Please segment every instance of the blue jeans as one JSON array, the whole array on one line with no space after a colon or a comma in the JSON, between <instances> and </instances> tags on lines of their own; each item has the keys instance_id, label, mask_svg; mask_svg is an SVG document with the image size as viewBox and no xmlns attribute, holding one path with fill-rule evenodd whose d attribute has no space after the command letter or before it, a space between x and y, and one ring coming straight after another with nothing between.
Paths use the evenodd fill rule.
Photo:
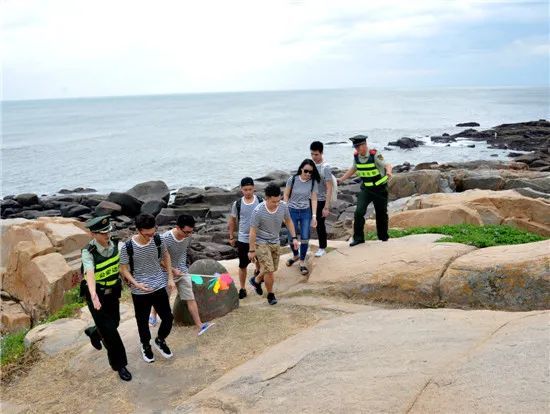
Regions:
<instances>
[{"instance_id":1,"label":"blue jeans","mask_svg":"<svg viewBox=\"0 0 550 414\"><path fill-rule=\"evenodd\" d=\"M310 228L312 216L311 210L310 208L304 209L299 209L289 208L289 212L295 228L296 234L300 236L300 251L294 249L290 232L289 235L289 243L295 257L299 255L301 261L305 260L305 258L307 253L310 235Z\"/></svg>"}]
</instances>

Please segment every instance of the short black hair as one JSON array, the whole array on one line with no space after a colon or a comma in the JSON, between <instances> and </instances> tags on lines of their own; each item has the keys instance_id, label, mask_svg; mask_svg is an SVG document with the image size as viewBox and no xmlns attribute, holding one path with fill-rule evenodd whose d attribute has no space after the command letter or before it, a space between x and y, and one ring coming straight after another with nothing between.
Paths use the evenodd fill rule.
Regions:
<instances>
[{"instance_id":1,"label":"short black hair","mask_svg":"<svg viewBox=\"0 0 550 414\"><path fill-rule=\"evenodd\" d=\"M242 179L240 185L242 187L250 185L254 186L254 182L252 178L250 177L245 177L243 178Z\"/></svg>"},{"instance_id":2,"label":"short black hair","mask_svg":"<svg viewBox=\"0 0 550 414\"><path fill-rule=\"evenodd\" d=\"M310 151L317 151L321 153L323 153L324 147L323 143L319 141L313 141L310 146Z\"/></svg>"},{"instance_id":3,"label":"short black hair","mask_svg":"<svg viewBox=\"0 0 550 414\"><path fill-rule=\"evenodd\" d=\"M178 217L177 221L177 225L181 228L183 228L187 226L190 227L194 228L195 224L195 220L193 216L185 214L183 214Z\"/></svg>"},{"instance_id":4,"label":"short black hair","mask_svg":"<svg viewBox=\"0 0 550 414\"><path fill-rule=\"evenodd\" d=\"M281 191L280 187L276 184L274 183L270 183L265 189L265 194L266 198L269 197L276 197L281 195Z\"/></svg>"},{"instance_id":5,"label":"short black hair","mask_svg":"<svg viewBox=\"0 0 550 414\"><path fill-rule=\"evenodd\" d=\"M135 219L135 225L138 230L155 228L156 227L156 223L155 218L153 215L149 214L139 214Z\"/></svg>"}]
</instances>

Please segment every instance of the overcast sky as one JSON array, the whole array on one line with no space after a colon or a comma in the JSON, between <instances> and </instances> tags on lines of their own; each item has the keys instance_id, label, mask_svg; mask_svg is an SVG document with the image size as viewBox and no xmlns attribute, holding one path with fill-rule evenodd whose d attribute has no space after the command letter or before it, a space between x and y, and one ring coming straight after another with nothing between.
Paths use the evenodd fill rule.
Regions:
<instances>
[{"instance_id":1,"label":"overcast sky","mask_svg":"<svg viewBox=\"0 0 550 414\"><path fill-rule=\"evenodd\" d=\"M541 86L549 84L549 1L387 0L311 0L192 1L60 0L2 0L0 4L2 20L3 99L22 99L228 91L333 88L363 86L401 87L454 86Z\"/></svg>"}]
</instances>

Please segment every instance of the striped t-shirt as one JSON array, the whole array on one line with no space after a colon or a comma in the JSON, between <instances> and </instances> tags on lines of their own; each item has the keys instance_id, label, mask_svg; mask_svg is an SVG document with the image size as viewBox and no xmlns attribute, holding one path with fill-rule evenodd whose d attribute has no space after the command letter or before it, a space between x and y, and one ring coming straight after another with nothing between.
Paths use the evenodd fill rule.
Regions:
<instances>
[{"instance_id":1,"label":"striped t-shirt","mask_svg":"<svg viewBox=\"0 0 550 414\"><path fill-rule=\"evenodd\" d=\"M133 277L137 282L145 284L154 291L167 287L167 274L162 269L160 265L160 261L166 251L166 244L161 241L161 259L158 258L158 249L152 237L147 245L139 245L132 236L131 242L132 242L134 254L133 255ZM120 264L129 265L129 258L125 243L120 250ZM150 293L152 292L145 292L132 286L131 293L137 295Z\"/></svg>"},{"instance_id":2,"label":"striped t-shirt","mask_svg":"<svg viewBox=\"0 0 550 414\"><path fill-rule=\"evenodd\" d=\"M288 206L285 202L281 201L274 212L267 211L266 202L264 201L257 206L252 213L251 224L250 226L256 228L256 244L279 244L279 234L283 221L287 220L290 218Z\"/></svg>"},{"instance_id":3,"label":"striped t-shirt","mask_svg":"<svg viewBox=\"0 0 550 414\"><path fill-rule=\"evenodd\" d=\"M291 176L287 181L286 186L288 188L292 188L290 196L288 203L288 207L295 209L306 209L310 208L310 199L312 191L318 193L318 183L312 179L303 182L300 176ZM294 177L294 185L292 186L293 177Z\"/></svg>"},{"instance_id":4,"label":"striped t-shirt","mask_svg":"<svg viewBox=\"0 0 550 414\"><path fill-rule=\"evenodd\" d=\"M249 235L250 225L252 213L257 205L260 203L258 198L255 194L253 201L249 204L246 203L244 197L241 198L241 202L240 217L237 217L237 200L233 203L231 211L231 216L237 218L239 223L238 234L238 241L244 243L249 243Z\"/></svg>"},{"instance_id":5,"label":"striped t-shirt","mask_svg":"<svg viewBox=\"0 0 550 414\"><path fill-rule=\"evenodd\" d=\"M190 237L186 237L181 240L177 240L173 234L173 230L169 230L162 234L161 238L169 253L171 258L172 267L178 269L184 273L188 273L187 258L187 250L192 238Z\"/></svg>"}]
</instances>

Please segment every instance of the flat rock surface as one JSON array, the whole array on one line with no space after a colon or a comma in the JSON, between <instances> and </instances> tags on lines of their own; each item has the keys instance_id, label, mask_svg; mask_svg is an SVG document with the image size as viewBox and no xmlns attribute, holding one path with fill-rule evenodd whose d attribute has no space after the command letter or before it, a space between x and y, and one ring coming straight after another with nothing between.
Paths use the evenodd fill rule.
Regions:
<instances>
[{"instance_id":1,"label":"flat rock surface","mask_svg":"<svg viewBox=\"0 0 550 414\"><path fill-rule=\"evenodd\" d=\"M438 310L371 310L325 322L266 350L263 354L233 370L177 408L178 413L206 412L279 413L283 412L320 413L471 413L546 413L550 399L547 392L549 376L548 363L549 312L514 313L442 309Z\"/></svg>"}]
</instances>

